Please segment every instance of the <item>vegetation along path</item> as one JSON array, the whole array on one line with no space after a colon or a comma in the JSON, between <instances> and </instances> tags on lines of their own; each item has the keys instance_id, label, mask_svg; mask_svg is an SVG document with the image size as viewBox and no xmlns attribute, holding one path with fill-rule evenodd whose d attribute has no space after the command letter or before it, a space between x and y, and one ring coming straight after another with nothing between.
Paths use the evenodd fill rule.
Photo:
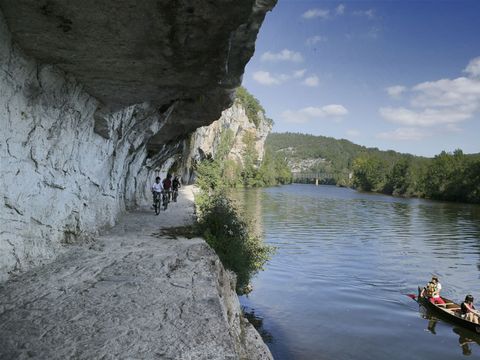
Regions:
<instances>
[{"instance_id":1,"label":"vegetation along path","mask_svg":"<svg viewBox=\"0 0 480 360\"><path fill-rule=\"evenodd\" d=\"M73 246L53 262L16 277L0 286L0 358L89 359L147 358L174 359L257 359L270 358L270 353L252 326L242 317L231 276L227 273L210 247L200 238L177 238L167 235L173 231L161 232L162 228L190 225L194 220L193 192L191 187L183 187L178 201L157 217L151 209L141 209L125 215L114 228L87 246Z\"/></svg>"}]
</instances>

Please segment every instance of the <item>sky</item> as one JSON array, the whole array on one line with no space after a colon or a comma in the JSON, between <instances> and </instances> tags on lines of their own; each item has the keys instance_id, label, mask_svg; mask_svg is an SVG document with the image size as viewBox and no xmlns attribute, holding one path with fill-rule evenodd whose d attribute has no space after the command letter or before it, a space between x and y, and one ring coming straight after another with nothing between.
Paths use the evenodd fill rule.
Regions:
<instances>
[{"instance_id":1,"label":"sky","mask_svg":"<svg viewBox=\"0 0 480 360\"><path fill-rule=\"evenodd\" d=\"M277 6L267 15L257 38L255 54L247 65L242 83L262 104L268 117L274 120L274 132L298 132L347 139L357 144L425 156L433 156L444 150L450 152L459 148L466 153L480 153L480 1L406 1L325 1L279 0Z\"/></svg>"}]
</instances>

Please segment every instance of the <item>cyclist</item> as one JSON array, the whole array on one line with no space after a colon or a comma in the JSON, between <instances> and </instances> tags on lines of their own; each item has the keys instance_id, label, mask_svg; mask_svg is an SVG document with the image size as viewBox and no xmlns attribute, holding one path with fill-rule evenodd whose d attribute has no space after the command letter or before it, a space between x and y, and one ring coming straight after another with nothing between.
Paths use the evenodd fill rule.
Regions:
<instances>
[{"instance_id":1,"label":"cyclist","mask_svg":"<svg viewBox=\"0 0 480 360\"><path fill-rule=\"evenodd\" d=\"M176 202L178 194L178 190L181 186L180 180L179 180L178 176L174 176L174 178L172 182L173 196L173 201Z\"/></svg>"},{"instance_id":2,"label":"cyclist","mask_svg":"<svg viewBox=\"0 0 480 360\"><path fill-rule=\"evenodd\" d=\"M161 192L162 194L163 188L161 181L160 182L161 178L157 176L154 183L153 184L151 189L153 197L153 207L155 207L155 196L160 196Z\"/></svg>"},{"instance_id":3,"label":"cyclist","mask_svg":"<svg viewBox=\"0 0 480 360\"><path fill-rule=\"evenodd\" d=\"M166 193L167 193L168 199L170 201L172 182L171 180L172 176L171 174L167 174L167 176L163 181L163 188Z\"/></svg>"}]
</instances>

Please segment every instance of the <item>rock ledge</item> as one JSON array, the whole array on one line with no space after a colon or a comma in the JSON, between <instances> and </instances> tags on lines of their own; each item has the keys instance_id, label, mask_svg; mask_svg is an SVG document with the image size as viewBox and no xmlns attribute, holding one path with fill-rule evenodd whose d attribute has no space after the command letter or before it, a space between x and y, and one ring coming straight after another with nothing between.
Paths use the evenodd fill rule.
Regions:
<instances>
[{"instance_id":1,"label":"rock ledge","mask_svg":"<svg viewBox=\"0 0 480 360\"><path fill-rule=\"evenodd\" d=\"M53 262L13 278L0 286L0 358L83 359L101 358L106 359L271 359L271 354L254 328L243 318L231 275L226 272L212 249L201 239L169 239L158 235L160 227L185 225L193 220L192 191L184 187L179 201L157 217L148 208L126 214L117 226L101 237L90 247L72 247Z\"/></svg>"}]
</instances>

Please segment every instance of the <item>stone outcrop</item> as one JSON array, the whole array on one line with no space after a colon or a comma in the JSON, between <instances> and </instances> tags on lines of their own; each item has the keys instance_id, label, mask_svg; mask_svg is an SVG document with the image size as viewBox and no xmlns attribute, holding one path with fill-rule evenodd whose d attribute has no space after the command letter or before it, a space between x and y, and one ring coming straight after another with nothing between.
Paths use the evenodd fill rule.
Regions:
<instances>
[{"instance_id":1,"label":"stone outcrop","mask_svg":"<svg viewBox=\"0 0 480 360\"><path fill-rule=\"evenodd\" d=\"M232 130L234 137L233 145L227 157L242 165L245 148L244 136L248 133L253 135L256 151L259 157L258 160L261 161L265 151L264 147L266 138L272 129L271 121L267 120L262 112L259 111L257 115L259 119L258 127L248 118L245 108L240 101L236 100L231 107L223 111L221 117L210 125L198 129L194 132L184 155L186 161L184 174L187 179L193 177L192 171L194 163L199 161L209 155L215 156L220 140L220 134L226 130Z\"/></svg>"},{"instance_id":2,"label":"stone outcrop","mask_svg":"<svg viewBox=\"0 0 480 360\"><path fill-rule=\"evenodd\" d=\"M67 244L88 241L101 229L112 225L125 209L144 203L148 185L156 169L162 174L175 162L175 154L183 153L184 139L195 129L219 118L221 111L231 105L233 90L239 85L245 64L253 53L256 36L266 12L275 5L276 0L171 1L167 0L126 1L0 0L0 54L0 236L0 282L16 271L24 270L57 256Z\"/></svg>"}]
</instances>

